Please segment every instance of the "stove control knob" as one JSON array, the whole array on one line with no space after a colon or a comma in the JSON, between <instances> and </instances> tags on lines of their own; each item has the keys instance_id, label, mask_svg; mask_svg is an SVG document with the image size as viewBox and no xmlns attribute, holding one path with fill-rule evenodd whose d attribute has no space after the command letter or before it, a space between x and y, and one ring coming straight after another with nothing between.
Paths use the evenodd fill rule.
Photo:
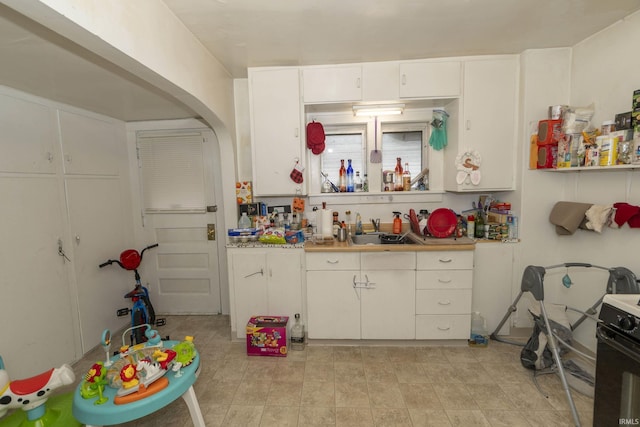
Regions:
<instances>
[{"instance_id":1,"label":"stove control knob","mask_svg":"<svg viewBox=\"0 0 640 427\"><path fill-rule=\"evenodd\" d=\"M635 317L632 315L626 315L628 316L620 317L618 320L618 324L620 328L626 331L630 331L634 329L637 325L637 321Z\"/></svg>"}]
</instances>

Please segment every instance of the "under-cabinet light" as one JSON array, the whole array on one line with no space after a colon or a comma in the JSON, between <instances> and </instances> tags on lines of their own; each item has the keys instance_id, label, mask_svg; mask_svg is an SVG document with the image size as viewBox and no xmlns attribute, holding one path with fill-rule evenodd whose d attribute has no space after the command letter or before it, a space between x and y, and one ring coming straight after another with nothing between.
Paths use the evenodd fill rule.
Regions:
<instances>
[{"instance_id":1,"label":"under-cabinet light","mask_svg":"<svg viewBox=\"0 0 640 427\"><path fill-rule=\"evenodd\" d=\"M352 106L355 116L375 116L394 115L398 115L402 114L405 106L404 104L391 104L387 105L356 105Z\"/></svg>"}]
</instances>

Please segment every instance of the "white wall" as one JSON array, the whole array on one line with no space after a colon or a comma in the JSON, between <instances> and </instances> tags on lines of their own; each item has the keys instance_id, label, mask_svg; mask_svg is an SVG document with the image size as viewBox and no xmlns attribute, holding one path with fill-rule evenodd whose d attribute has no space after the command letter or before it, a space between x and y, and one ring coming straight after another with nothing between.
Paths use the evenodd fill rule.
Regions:
<instances>
[{"instance_id":1,"label":"white wall","mask_svg":"<svg viewBox=\"0 0 640 427\"><path fill-rule=\"evenodd\" d=\"M640 176L638 171L593 171L564 173L527 170L528 149L522 158L521 192L522 204L522 242L519 246L514 269L516 278L520 278L525 265L547 266L567 262L586 262L607 267L624 266L640 276L637 253L640 242L640 230L630 228L626 225L620 229L605 229L601 234L580 230L571 236L558 236L547 218L555 202L565 200L607 205L620 201L640 206ZM613 119L615 114L630 111L633 90L640 88L638 73L640 57L633 54L633 40L640 40L640 13L636 13L576 45L570 51L556 50L529 51L523 54L524 92L524 110L521 136L523 147L527 143L530 123L545 118L548 105L565 104L584 106L594 102L596 111L592 124L599 127L603 120ZM604 294L608 274L600 270L572 268L569 272L574 284L569 290L562 286L561 279L566 269L557 269L549 272L545 281L545 301L561 303L584 310ZM595 351L594 322L587 321L575 331L575 338ZM526 312L519 310L518 320L526 320ZM514 280L514 292L518 292L520 284Z\"/></svg>"}]
</instances>

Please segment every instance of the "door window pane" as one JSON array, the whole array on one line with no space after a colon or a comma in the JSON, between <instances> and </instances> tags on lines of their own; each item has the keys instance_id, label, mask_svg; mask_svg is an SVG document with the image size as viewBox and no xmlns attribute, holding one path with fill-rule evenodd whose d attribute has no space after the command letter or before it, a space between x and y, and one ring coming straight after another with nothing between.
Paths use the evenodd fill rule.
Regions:
<instances>
[{"instance_id":1,"label":"door window pane","mask_svg":"<svg viewBox=\"0 0 640 427\"><path fill-rule=\"evenodd\" d=\"M159 212L204 211L205 207L204 187L203 136L199 133L185 133L186 134L160 135L156 134L148 135L144 134L138 135L137 142L143 200L145 212Z\"/></svg>"}]
</instances>

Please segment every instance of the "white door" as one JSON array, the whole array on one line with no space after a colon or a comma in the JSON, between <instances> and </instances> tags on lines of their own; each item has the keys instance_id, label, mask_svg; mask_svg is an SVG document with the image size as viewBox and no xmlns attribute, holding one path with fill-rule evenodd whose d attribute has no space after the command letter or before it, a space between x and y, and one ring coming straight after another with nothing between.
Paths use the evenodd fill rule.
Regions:
<instances>
[{"instance_id":1,"label":"white door","mask_svg":"<svg viewBox=\"0 0 640 427\"><path fill-rule=\"evenodd\" d=\"M221 312L221 296L218 257L218 237L224 235L216 228L216 198L213 182L213 169L217 161L214 148L217 141L212 131L200 130L169 130L137 133L137 143L143 204L143 224L145 244L159 243L158 247L145 252L140 271L143 284L147 284L150 289L152 303L158 314L217 314ZM148 271L145 275L145 265L153 265Z\"/></svg>"}]
</instances>

